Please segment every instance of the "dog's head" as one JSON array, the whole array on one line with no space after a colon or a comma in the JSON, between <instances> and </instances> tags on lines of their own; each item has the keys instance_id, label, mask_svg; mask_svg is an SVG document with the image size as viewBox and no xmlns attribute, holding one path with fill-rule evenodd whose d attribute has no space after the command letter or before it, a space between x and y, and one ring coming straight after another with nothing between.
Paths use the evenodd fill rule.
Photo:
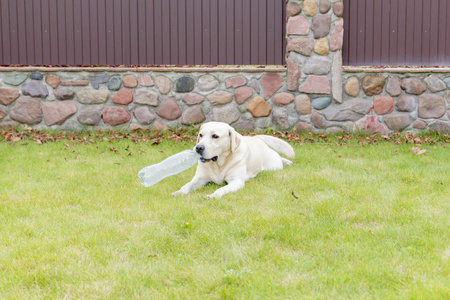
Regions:
<instances>
[{"instance_id":1,"label":"dog's head","mask_svg":"<svg viewBox=\"0 0 450 300\"><path fill-rule=\"evenodd\" d=\"M206 163L211 161L216 162L220 157L229 155L235 152L240 143L240 135L232 127L225 123L219 122L208 122L201 126L197 139L197 143L194 150L201 156L201 162Z\"/></svg>"}]
</instances>

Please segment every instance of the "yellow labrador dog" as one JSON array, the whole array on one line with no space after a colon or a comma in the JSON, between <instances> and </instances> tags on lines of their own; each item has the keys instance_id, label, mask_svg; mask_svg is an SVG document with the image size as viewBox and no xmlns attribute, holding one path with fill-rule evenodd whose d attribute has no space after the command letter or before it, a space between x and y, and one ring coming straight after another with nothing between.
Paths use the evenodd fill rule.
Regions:
<instances>
[{"instance_id":1,"label":"yellow labrador dog","mask_svg":"<svg viewBox=\"0 0 450 300\"><path fill-rule=\"evenodd\" d=\"M286 142L271 136L259 135L251 137L243 136L236 132L232 127L225 123L217 122L210 122L202 125L199 132L196 146L194 148L196 152L200 155L199 163L194 178L178 191L171 195L186 194L204 185L209 182L213 182L219 185L226 181L229 184L218 189L212 194L207 196L207 198L219 198L228 193L235 192L243 187L247 180L254 177L260 172L264 170L276 170L283 169L283 165L290 166L292 162L284 158L280 157L279 153L284 155L289 158L293 158L295 155L293 148Z\"/></svg>"}]
</instances>

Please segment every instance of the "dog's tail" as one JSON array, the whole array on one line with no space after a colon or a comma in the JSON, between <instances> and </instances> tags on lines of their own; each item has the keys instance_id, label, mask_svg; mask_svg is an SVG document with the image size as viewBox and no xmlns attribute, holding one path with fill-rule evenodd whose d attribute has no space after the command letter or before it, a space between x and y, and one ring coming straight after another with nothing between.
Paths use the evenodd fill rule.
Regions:
<instances>
[{"instance_id":1,"label":"dog's tail","mask_svg":"<svg viewBox=\"0 0 450 300\"><path fill-rule=\"evenodd\" d=\"M291 145L284 141L278 138L272 136L264 135L257 135L255 137L263 141L267 146L275 151L280 154L282 154L289 158L294 158L295 154L295 153Z\"/></svg>"}]
</instances>

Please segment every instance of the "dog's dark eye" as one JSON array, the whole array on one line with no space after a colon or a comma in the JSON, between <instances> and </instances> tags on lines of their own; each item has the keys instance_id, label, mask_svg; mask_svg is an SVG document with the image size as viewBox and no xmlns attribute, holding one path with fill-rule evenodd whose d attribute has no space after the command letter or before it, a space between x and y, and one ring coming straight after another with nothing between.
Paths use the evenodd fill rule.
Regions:
<instances>
[{"instance_id":1,"label":"dog's dark eye","mask_svg":"<svg viewBox=\"0 0 450 300\"><path fill-rule=\"evenodd\" d=\"M204 136L201 134L199 134L199 138L202 138Z\"/></svg>"},{"instance_id":2,"label":"dog's dark eye","mask_svg":"<svg viewBox=\"0 0 450 300\"><path fill-rule=\"evenodd\" d=\"M212 136L213 139L217 139L220 137L218 135L214 134Z\"/></svg>"}]
</instances>

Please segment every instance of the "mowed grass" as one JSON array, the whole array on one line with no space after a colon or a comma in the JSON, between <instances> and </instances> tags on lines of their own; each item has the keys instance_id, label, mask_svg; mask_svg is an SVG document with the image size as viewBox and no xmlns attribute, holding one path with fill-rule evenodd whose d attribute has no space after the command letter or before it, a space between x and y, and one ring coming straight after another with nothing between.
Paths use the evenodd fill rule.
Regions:
<instances>
[{"instance_id":1,"label":"mowed grass","mask_svg":"<svg viewBox=\"0 0 450 300\"><path fill-rule=\"evenodd\" d=\"M128 139L110 142L98 139L93 144L68 141L36 144L32 140L0 144L0 298L21 299L64 298L222 299L450 299L450 151L445 143L417 146L428 151L418 156L411 151L412 145L383 142L363 146L355 140L338 147L333 141L293 144L296 154L294 165L281 171L260 173L240 191L217 200L204 199L219 186L211 184L184 197L171 197L170 193L177 190L192 178L195 167L148 188L142 186L137 174L140 169L193 146L193 142L164 141L155 147L151 142L134 143Z\"/></svg>"}]
</instances>

